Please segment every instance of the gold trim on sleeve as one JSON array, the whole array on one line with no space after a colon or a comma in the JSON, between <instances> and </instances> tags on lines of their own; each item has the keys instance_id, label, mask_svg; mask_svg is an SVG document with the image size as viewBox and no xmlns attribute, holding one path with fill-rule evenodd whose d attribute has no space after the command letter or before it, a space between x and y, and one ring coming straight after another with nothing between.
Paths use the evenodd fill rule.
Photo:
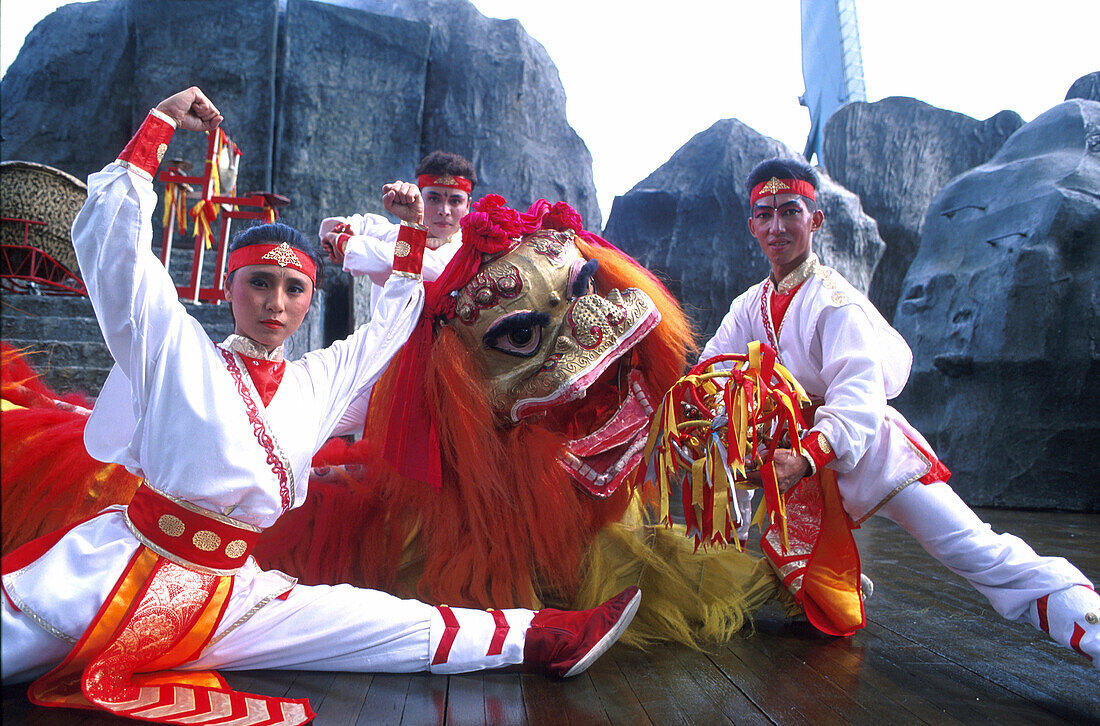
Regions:
<instances>
[{"instance_id":1,"label":"gold trim on sleeve","mask_svg":"<svg viewBox=\"0 0 1100 726\"><path fill-rule=\"evenodd\" d=\"M174 129L178 129L179 126L175 119L156 108L151 108L149 114L171 125Z\"/></svg>"},{"instance_id":2,"label":"gold trim on sleeve","mask_svg":"<svg viewBox=\"0 0 1100 726\"><path fill-rule=\"evenodd\" d=\"M150 182L153 180L153 176L148 172L140 167L127 161L120 159L116 159L114 163L123 168L138 175L142 178Z\"/></svg>"}]
</instances>

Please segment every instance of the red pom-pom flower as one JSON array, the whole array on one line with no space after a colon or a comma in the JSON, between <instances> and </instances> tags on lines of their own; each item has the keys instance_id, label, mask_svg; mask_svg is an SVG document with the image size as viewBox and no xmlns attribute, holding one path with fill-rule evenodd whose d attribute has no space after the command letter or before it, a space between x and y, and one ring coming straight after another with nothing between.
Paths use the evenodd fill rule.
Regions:
<instances>
[{"instance_id":1,"label":"red pom-pom flower","mask_svg":"<svg viewBox=\"0 0 1100 726\"><path fill-rule=\"evenodd\" d=\"M461 222L463 244L470 244L481 254L495 254L508 249L518 237L531 233L539 228L538 219L527 214L523 214L507 206L503 197L495 194L488 194L473 205L473 210L464 217Z\"/></svg>"},{"instance_id":2,"label":"red pom-pom flower","mask_svg":"<svg viewBox=\"0 0 1100 726\"><path fill-rule=\"evenodd\" d=\"M553 205L542 219L542 228L562 231L569 229L579 232L583 231L583 220L577 211L565 202L559 201Z\"/></svg>"}]
</instances>

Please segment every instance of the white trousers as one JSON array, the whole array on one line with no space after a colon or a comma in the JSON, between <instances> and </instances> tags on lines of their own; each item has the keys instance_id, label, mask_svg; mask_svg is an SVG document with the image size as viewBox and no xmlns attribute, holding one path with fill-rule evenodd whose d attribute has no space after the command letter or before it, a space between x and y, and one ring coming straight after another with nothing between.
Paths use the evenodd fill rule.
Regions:
<instances>
[{"instance_id":1,"label":"white trousers","mask_svg":"<svg viewBox=\"0 0 1100 726\"><path fill-rule=\"evenodd\" d=\"M1091 582L1073 565L1061 557L1041 557L1025 542L1012 534L997 534L971 510L947 483L938 482L931 484L912 483L888 501L875 513L896 523L916 539L927 552L953 572L962 577L990 601L993 606L1005 619L1027 621L1027 609L1038 598L1077 585L1091 586Z\"/></svg>"},{"instance_id":2,"label":"white trousers","mask_svg":"<svg viewBox=\"0 0 1100 726\"><path fill-rule=\"evenodd\" d=\"M426 670L451 674L522 663L525 634L535 612L521 609L499 611L496 617L488 611L448 608L452 621L449 628L440 609L416 600L404 600L379 591L344 585L295 586L286 600L272 600L238 627L219 633L199 658L180 667L187 670L210 669L230 670L283 669L371 672L410 672ZM2 622L2 667L4 683L34 680L62 662L74 645L52 635L3 599Z\"/></svg>"}]
</instances>

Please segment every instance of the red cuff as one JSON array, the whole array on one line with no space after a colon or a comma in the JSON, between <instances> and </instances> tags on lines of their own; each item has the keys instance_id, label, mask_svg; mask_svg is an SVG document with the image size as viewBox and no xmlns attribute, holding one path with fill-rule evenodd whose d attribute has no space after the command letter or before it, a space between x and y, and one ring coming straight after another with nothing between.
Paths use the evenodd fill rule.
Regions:
<instances>
[{"instance_id":1,"label":"red cuff","mask_svg":"<svg viewBox=\"0 0 1100 726\"><path fill-rule=\"evenodd\" d=\"M427 228L422 226L413 226L401 223L395 247L393 262L393 270L397 272L420 276L424 252L427 236Z\"/></svg>"},{"instance_id":2,"label":"red cuff","mask_svg":"<svg viewBox=\"0 0 1100 726\"><path fill-rule=\"evenodd\" d=\"M141 174L151 181L167 149L168 144L176 127L161 114L150 113L117 159L117 163Z\"/></svg>"},{"instance_id":3,"label":"red cuff","mask_svg":"<svg viewBox=\"0 0 1100 726\"><path fill-rule=\"evenodd\" d=\"M836 456L829 442L823 433L816 431L811 431L801 440L802 450L813 459L816 470L818 470L835 460Z\"/></svg>"},{"instance_id":4,"label":"red cuff","mask_svg":"<svg viewBox=\"0 0 1100 726\"><path fill-rule=\"evenodd\" d=\"M336 246L338 250L341 254L345 254L346 250L346 246L348 241L351 237L351 235L346 233L342 233L337 236L336 241Z\"/></svg>"}]
</instances>

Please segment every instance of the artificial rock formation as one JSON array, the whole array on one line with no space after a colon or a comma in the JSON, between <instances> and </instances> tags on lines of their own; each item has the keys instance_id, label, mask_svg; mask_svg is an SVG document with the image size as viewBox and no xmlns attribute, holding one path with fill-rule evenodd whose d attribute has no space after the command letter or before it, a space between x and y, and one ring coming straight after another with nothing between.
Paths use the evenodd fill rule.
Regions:
<instances>
[{"instance_id":1,"label":"artificial rock formation","mask_svg":"<svg viewBox=\"0 0 1100 726\"><path fill-rule=\"evenodd\" d=\"M770 157L798 157L784 145L757 132L735 119L726 119L691 138L672 158L624 195L616 198L604 235L664 279L695 321L701 341L715 332L732 299L768 274L768 263L748 229L749 204L744 182L754 165ZM826 215L825 227L815 236L815 250L824 263L834 267L856 286L865 291L884 248L873 220L861 211L859 199L823 174L819 200Z\"/></svg>"},{"instance_id":2,"label":"artificial rock formation","mask_svg":"<svg viewBox=\"0 0 1100 726\"><path fill-rule=\"evenodd\" d=\"M992 159L950 182L933 200L924 219L919 250L904 281L894 324L914 349L913 374L896 406L928 437L955 475L951 483L970 504L1096 511L1100 506L1100 489L1096 485L1095 452L1100 445L1100 412L1095 401L1100 381L1100 312L1100 103L1074 99L1054 107L1014 133Z\"/></svg>"},{"instance_id":3,"label":"artificial rock formation","mask_svg":"<svg viewBox=\"0 0 1100 726\"><path fill-rule=\"evenodd\" d=\"M122 149L132 134L133 39L128 0L103 0L95 3L64 5L43 19L27 34L23 47L0 82L0 126L4 130L0 154L3 160L33 161L56 167L83 181Z\"/></svg>"},{"instance_id":4,"label":"artificial rock formation","mask_svg":"<svg viewBox=\"0 0 1100 726\"><path fill-rule=\"evenodd\" d=\"M1002 111L984 122L907 97L890 97L874 103L857 102L846 105L831 116L825 127L823 164L833 178L859 197L864 211L875 219L886 248L870 286L869 296L887 319L892 319L904 276L917 251L922 217L933 196L952 178L988 160L1024 122L1016 112Z\"/></svg>"},{"instance_id":5,"label":"artificial rock formation","mask_svg":"<svg viewBox=\"0 0 1100 726\"><path fill-rule=\"evenodd\" d=\"M1066 101L1076 98L1100 102L1100 70L1083 76L1075 81L1070 88L1065 98Z\"/></svg>"},{"instance_id":6,"label":"artificial rock formation","mask_svg":"<svg viewBox=\"0 0 1100 726\"><path fill-rule=\"evenodd\" d=\"M298 0L238 0L103 0L64 6L35 27L2 81L4 141L0 157L49 164L82 178L104 166L125 144L151 105L189 82L204 89L224 113L226 130L244 151L237 191L271 190L292 198L282 220L312 235L323 216L381 210L380 186L398 177L410 179L416 162L424 152L440 147L470 156L484 179L477 193L499 192L518 207L542 196L575 204L593 228L600 225L589 152L566 121L564 92L552 61L516 22L486 19L466 0L345 1L337 5ZM346 335L347 282L332 273L326 338ZM167 155L201 163L205 148L198 134L177 134Z\"/></svg>"},{"instance_id":7,"label":"artificial rock formation","mask_svg":"<svg viewBox=\"0 0 1100 726\"><path fill-rule=\"evenodd\" d=\"M567 201L579 211L589 229L599 229L601 218L592 177L591 154L566 119L564 90L553 62L541 44L529 36L518 21L486 18L468 0L333 0L342 5L428 24L432 29L424 99L424 112L420 151L424 154L439 148L464 155L473 162L479 176L478 196L492 192L504 196L513 208L524 208L539 198Z\"/></svg>"}]
</instances>

